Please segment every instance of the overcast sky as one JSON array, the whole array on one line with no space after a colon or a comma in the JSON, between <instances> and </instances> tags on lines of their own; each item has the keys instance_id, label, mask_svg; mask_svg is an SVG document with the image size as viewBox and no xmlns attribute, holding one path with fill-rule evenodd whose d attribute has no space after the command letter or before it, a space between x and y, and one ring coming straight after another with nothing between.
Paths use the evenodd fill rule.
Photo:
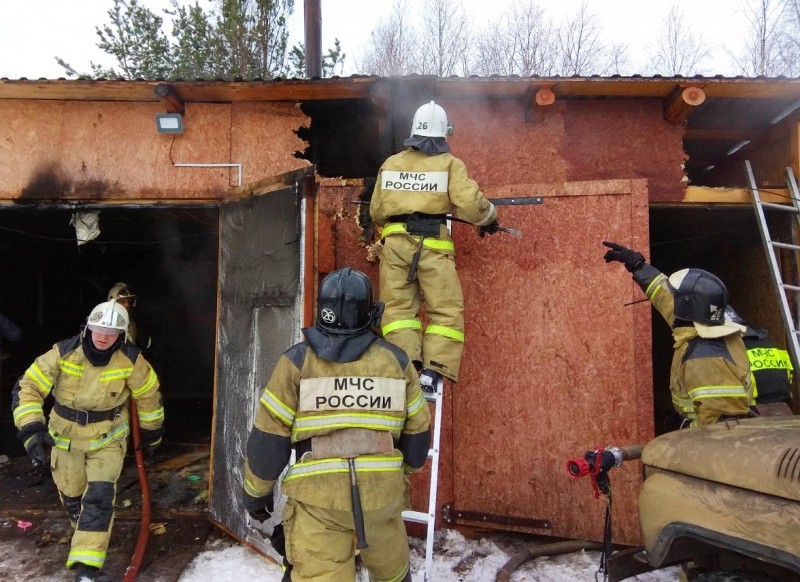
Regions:
<instances>
[{"instance_id":1,"label":"overcast sky","mask_svg":"<svg viewBox=\"0 0 800 582\"><path fill-rule=\"evenodd\" d=\"M55 61L56 54L80 71L90 71L90 61L108 66L115 64L96 45L98 39L95 28L109 21L107 14L113 0L0 0L0 77L17 78L57 78L65 76L63 70ZM628 44L630 48L629 58L634 65L641 63L647 46L653 44L674 0L588 0L590 9L601 18L606 39L611 42ZM322 0L322 38L323 52L333 46L334 37L340 39L343 51L348 55L345 64L353 65L361 52L371 30L391 9L392 0ZM720 57L724 56L723 43L746 33L745 22L740 10L740 0L676 0L699 34L717 48ZM477 27L494 20L513 0L463 0L464 6L474 18ZM576 12L582 0L536 0L556 22ZM295 12L290 21L291 45L303 42L303 0L295 0ZM727 59L720 58L718 66L710 62L703 74L736 74L727 69ZM169 0L139 0L158 14L169 5ZM409 4L415 10L424 4L423 0L410 0ZM213 0L197 0L206 9ZM353 74L352 68L345 68L344 74ZM647 73L641 66L635 72Z\"/></svg>"}]
</instances>

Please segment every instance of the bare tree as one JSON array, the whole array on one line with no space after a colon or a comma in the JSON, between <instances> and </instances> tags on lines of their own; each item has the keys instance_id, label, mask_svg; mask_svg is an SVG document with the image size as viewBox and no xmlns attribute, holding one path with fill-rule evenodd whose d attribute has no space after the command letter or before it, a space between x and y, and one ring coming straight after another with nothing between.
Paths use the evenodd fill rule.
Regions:
<instances>
[{"instance_id":1,"label":"bare tree","mask_svg":"<svg viewBox=\"0 0 800 582\"><path fill-rule=\"evenodd\" d=\"M407 0L396 0L387 20L381 20L371 33L364 53L361 59L359 68L362 73L382 76L405 75L413 72L413 61L412 48L415 44L415 40L408 17L409 12Z\"/></svg>"},{"instance_id":2,"label":"bare tree","mask_svg":"<svg viewBox=\"0 0 800 582\"><path fill-rule=\"evenodd\" d=\"M422 21L421 33L418 38L417 51L417 71L423 74L429 74L443 77L458 73L467 74L462 56L469 53L469 43L471 32L471 25L460 0L426 0L423 6L423 12L419 15Z\"/></svg>"},{"instance_id":3,"label":"bare tree","mask_svg":"<svg viewBox=\"0 0 800 582\"><path fill-rule=\"evenodd\" d=\"M548 76L553 74L556 68L557 46L557 37L551 21L546 17L543 9L531 0L527 0L514 3L508 12L504 13L497 22L489 25L479 37L477 43L474 70L477 74L486 76L491 74L528 76L535 75Z\"/></svg>"},{"instance_id":4,"label":"bare tree","mask_svg":"<svg viewBox=\"0 0 800 582\"><path fill-rule=\"evenodd\" d=\"M748 76L775 76L783 74L787 71L787 65L781 57L781 50L784 37L784 17L788 4L787 0L743 0L742 10L750 26L750 32L739 55L734 57L737 66L742 74Z\"/></svg>"},{"instance_id":5,"label":"bare tree","mask_svg":"<svg viewBox=\"0 0 800 582\"><path fill-rule=\"evenodd\" d=\"M784 74L791 76L795 76L800 75L800 0L786 0L786 9L784 15L784 24L782 38L780 45L780 56L785 68Z\"/></svg>"},{"instance_id":6,"label":"bare tree","mask_svg":"<svg viewBox=\"0 0 800 582\"><path fill-rule=\"evenodd\" d=\"M710 46L702 40L702 36L693 33L684 13L675 1L671 8L657 38L657 43L655 51L650 60L655 73L670 75L685 75L703 73L696 68L703 60L711 54Z\"/></svg>"},{"instance_id":7,"label":"bare tree","mask_svg":"<svg viewBox=\"0 0 800 582\"><path fill-rule=\"evenodd\" d=\"M612 75L630 74L629 70L631 65L628 56L629 47L624 44L612 43L608 49L606 59L605 74Z\"/></svg>"},{"instance_id":8,"label":"bare tree","mask_svg":"<svg viewBox=\"0 0 800 582\"><path fill-rule=\"evenodd\" d=\"M391 15L372 31L368 47L360 63L361 73L382 75L401 75L413 72L441 76L460 74L541 76L619 73L627 64L626 45L607 45L601 40L599 18L588 10L588 0L584 1L577 14L556 29L536 0L519 0L496 21L491 23L477 36L478 40L472 44L471 24L460 0L426 0L422 13L409 17L408 0L396 0ZM415 29L421 32L413 36Z\"/></svg>"},{"instance_id":9,"label":"bare tree","mask_svg":"<svg viewBox=\"0 0 800 582\"><path fill-rule=\"evenodd\" d=\"M576 14L565 21L558 35L559 42L560 62L558 73L565 76L574 75L584 75L604 73L608 66L606 49L601 39L599 22L596 14L589 11L588 1L584 0Z\"/></svg>"}]
</instances>

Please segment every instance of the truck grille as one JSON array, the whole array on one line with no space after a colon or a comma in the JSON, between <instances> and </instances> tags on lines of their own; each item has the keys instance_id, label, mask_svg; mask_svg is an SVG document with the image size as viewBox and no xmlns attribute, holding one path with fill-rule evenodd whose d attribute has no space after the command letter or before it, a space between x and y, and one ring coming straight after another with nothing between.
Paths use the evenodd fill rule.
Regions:
<instances>
[{"instance_id":1,"label":"truck grille","mask_svg":"<svg viewBox=\"0 0 800 582\"><path fill-rule=\"evenodd\" d=\"M794 447L786 450L781 458L778 469L778 477L786 480L800 484L800 448Z\"/></svg>"}]
</instances>

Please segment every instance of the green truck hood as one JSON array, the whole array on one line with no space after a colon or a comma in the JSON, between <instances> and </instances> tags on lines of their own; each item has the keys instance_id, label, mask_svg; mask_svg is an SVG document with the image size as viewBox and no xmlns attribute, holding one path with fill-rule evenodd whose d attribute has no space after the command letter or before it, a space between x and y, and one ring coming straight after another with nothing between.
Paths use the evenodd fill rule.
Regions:
<instances>
[{"instance_id":1,"label":"green truck hood","mask_svg":"<svg viewBox=\"0 0 800 582\"><path fill-rule=\"evenodd\" d=\"M642 461L646 467L652 467L793 500L800 501L800 416L786 417L756 418L685 429L661 435L648 443L642 453Z\"/></svg>"}]
</instances>

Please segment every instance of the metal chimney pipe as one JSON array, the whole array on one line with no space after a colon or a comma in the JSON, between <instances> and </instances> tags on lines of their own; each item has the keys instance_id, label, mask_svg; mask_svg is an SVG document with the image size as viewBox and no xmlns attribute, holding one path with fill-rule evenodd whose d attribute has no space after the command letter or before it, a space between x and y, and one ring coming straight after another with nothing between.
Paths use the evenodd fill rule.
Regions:
<instances>
[{"instance_id":1,"label":"metal chimney pipe","mask_svg":"<svg viewBox=\"0 0 800 582\"><path fill-rule=\"evenodd\" d=\"M322 59L321 36L321 0L305 0L304 5L304 18L306 78L318 77L322 77Z\"/></svg>"}]
</instances>

